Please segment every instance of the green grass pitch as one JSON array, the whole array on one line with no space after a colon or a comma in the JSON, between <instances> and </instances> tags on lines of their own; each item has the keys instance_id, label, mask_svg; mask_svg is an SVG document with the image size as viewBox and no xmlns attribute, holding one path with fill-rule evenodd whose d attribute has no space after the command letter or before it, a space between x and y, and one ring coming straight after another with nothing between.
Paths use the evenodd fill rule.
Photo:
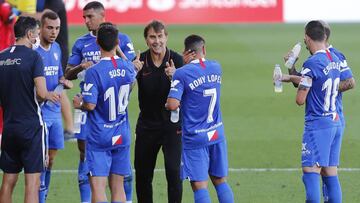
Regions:
<instances>
[{"instance_id":1,"label":"green grass pitch","mask_svg":"<svg viewBox=\"0 0 360 203\"><path fill-rule=\"evenodd\" d=\"M190 34L200 34L205 38L207 46L207 58L218 60L222 64L223 72L221 103L228 146L229 166L232 170L229 174L228 180L234 192L236 202L262 203L304 202L305 197L303 185L301 179L300 160L301 140L303 128L304 107L298 107L295 103L295 89L289 84L284 84L283 93L275 94L272 82L272 71L276 63L281 64L283 72L287 71L284 66L282 56L298 41L303 41L303 24L281 24L251 25L243 24L241 25L186 25L168 26L169 32L168 47L179 52L183 51L183 39ZM356 170L339 172L342 187L344 202L360 202L360 135L359 89L357 88L344 94L344 106L347 124L342 147L341 162L341 168L350 168ZM76 172L78 159L76 143L67 142L65 150L61 151L55 161L54 167L57 171L53 174L48 199L48 203L63 202L75 203L80 201L77 186L77 176ZM352 69L355 79L359 78L360 59L358 49L360 28L359 24L332 24L331 43L345 54ZM154 201L160 203L167 202L165 173L161 170L156 172L153 183L154 189ZM144 51L146 48L143 36L143 26L121 26L120 31L126 33L132 38L135 48ZM134 128L138 114L137 89L132 92L129 108L132 128ZM15 190L14 202L22 202L24 189L22 175ZM83 27L70 27L70 47L75 39L87 31ZM183 202L193 202L193 197L189 182L184 180ZM298 66L307 58L308 52L303 46ZM157 169L164 169L162 153L160 151L157 165ZM256 171L257 168L295 169L296 170L266 171ZM209 185L213 202L217 202L216 195L213 187ZM69 92L70 98L79 90L75 88ZM136 203L135 192L133 198ZM135 138L133 134L133 144Z\"/></svg>"}]
</instances>

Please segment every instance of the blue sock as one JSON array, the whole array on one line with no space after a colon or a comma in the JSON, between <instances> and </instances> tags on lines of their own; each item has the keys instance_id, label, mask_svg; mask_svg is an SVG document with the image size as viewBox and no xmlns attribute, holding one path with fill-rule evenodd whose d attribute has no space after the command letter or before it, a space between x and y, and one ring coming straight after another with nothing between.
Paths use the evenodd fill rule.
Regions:
<instances>
[{"instance_id":1,"label":"blue sock","mask_svg":"<svg viewBox=\"0 0 360 203\"><path fill-rule=\"evenodd\" d=\"M326 188L328 192L328 203L341 203L342 201L342 193L340 183L338 177L339 176L323 176L323 181L326 186Z\"/></svg>"},{"instance_id":2,"label":"blue sock","mask_svg":"<svg viewBox=\"0 0 360 203\"><path fill-rule=\"evenodd\" d=\"M129 202L133 201L132 200L132 185L133 177L131 173L129 176L125 176L124 179L124 189L126 197L126 201Z\"/></svg>"},{"instance_id":3,"label":"blue sock","mask_svg":"<svg viewBox=\"0 0 360 203\"><path fill-rule=\"evenodd\" d=\"M322 184L323 197L324 203L328 203L329 199L328 192L324 179L324 176L322 176L322 181L323 179Z\"/></svg>"},{"instance_id":4,"label":"blue sock","mask_svg":"<svg viewBox=\"0 0 360 203\"><path fill-rule=\"evenodd\" d=\"M320 186L319 188L320 180L320 174L316 173L308 173L304 172L303 175L303 182L305 186L306 196L306 203L320 203Z\"/></svg>"},{"instance_id":5,"label":"blue sock","mask_svg":"<svg viewBox=\"0 0 360 203\"><path fill-rule=\"evenodd\" d=\"M45 199L47 197L49 190L51 175L51 169L46 169L45 178L46 193Z\"/></svg>"},{"instance_id":6,"label":"blue sock","mask_svg":"<svg viewBox=\"0 0 360 203\"><path fill-rule=\"evenodd\" d=\"M222 183L216 186L215 187L217 194L218 199L220 203L234 203L234 196L232 190L229 185L225 182Z\"/></svg>"},{"instance_id":7,"label":"blue sock","mask_svg":"<svg viewBox=\"0 0 360 203\"><path fill-rule=\"evenodd\" d=\"M40 178L40 182L39 197L39 203L45 203L46 199L46 188L47 190L45 182L46 171L43 171L41 174Z\"/></svg>"},{"instance_id":8,"label":"blue sock","mask_svg":"<svg viewBox=\"0 0 360 203\"><path fill-rule=\"evenodd\" d=\"M209 193L207 189L201 189L194 191L194 197L195 203L211 203L211 201Z\"/></svg>"},{"instance_id":9,"label":"blue sock","mask_svg":"<svg viewBox=\"0 0 360 203\"><path fill-rule=\"evenodd\" d=\"M86 162L85 161L81 161L79 162L78 171L78 181L80 193L81 202L91 202L91 191L88 176L89 170Z\"/></svg>"}]
</instances>

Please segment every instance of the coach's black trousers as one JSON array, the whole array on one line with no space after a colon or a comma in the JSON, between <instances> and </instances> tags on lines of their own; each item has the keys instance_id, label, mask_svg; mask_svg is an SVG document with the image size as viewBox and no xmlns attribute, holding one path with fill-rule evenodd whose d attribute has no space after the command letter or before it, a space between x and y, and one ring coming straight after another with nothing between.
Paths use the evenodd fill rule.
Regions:
<instances>
[{"instance_id":1,"label":"coach's black trousers","mask_svg":"<svg viewBox=\"0 0 360 203\"><path fill-rule=\"evenodd\" d=\"M169 203L180 203L182 196L182 182L180 178L181 141L181 136L180 132L177 132L175 127L169 126L163 126L165 128L153 130L141 128L141 126L137 126L136 132L135 149L135 160L134 162L136 178L136 191L138 203L152 203L153 201L152 192L153 194L152 185L154 170L156 163L157 155L161 147L164 155L165 169L167 182L168 200ZM158 200L154 201L158 203Z\"/></svg>"}]
</instances>

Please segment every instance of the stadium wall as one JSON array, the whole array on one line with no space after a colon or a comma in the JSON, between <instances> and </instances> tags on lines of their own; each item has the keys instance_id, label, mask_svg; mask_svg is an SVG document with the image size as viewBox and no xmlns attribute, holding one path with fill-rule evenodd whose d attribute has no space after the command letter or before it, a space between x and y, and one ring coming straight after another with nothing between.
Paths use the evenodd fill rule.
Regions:
<instances>
[{"instance_id":1,"label":"stadium wall","mask_svg":"<svg viewBox=\"0 0 360 203\"><path fill-rule=\"evenodd\" d=\"M320 19L332 22L360 22L360 13L355 10L359 8L360 2L356 0L98 0L102 2L107 10L107 20L117 24L145 24L154 19L158 19L168 24L199 24L222 23L271 23L294 22L304 22L313 19ZM87 3L94 0L64 0L68 14L68 18L69 24L83 24L82 9Z\"/></svg>"}]
</instances>

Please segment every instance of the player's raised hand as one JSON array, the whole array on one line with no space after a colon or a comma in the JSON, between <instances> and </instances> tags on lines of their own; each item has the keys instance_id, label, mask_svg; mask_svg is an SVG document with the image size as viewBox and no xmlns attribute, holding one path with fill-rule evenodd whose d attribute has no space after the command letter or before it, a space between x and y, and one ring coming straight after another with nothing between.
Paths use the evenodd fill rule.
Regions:
<instances>
[{"instance_id":1,"label":"player's raised hand","mask_svg":"<svg viewBox=\"0 0 360 203\"><path fill-rule=\"evenodd\" d=\"M289 58L292 53L292 50L291 50L283 57L284 61L284 62L288 61ZM296 57L294 64L292 68L295 68L295 65L296 63L299 58L300 57Z\"/></svg>"},{"instance_id":2,"label":"player's raised hand","mask_svg":"<svg viewBox=\"0 0 360 203\"><path fill-rule=\"evenodd\" d=\"M91 61L86 61L88 62L84 62L80 64L82 69L85 70L92 66L93 64L93 62Z\"/></svg>"},{"instance_id":3,"label":"player's raised hand","mask_svg":"<svg viewBox=\"0 0 360 203\"><path fill-rule=\"evenodd\" d=\"M75 109L80 109L82 104L83 98L81 94L76 94L73 99L73 105Z\"/></svg>"},{"instance_id":4,"label":"player's raised hand","mask_svg":"<svg viewBox=\"0 0 360 203\"><path fill-rule=\"evenodd\" d=\"M136 57L133 62L134 65L137 72L138 72L142 69L144 62L142 61L140 61L140 50L138 50L136 56Z\"/></svg>"},{"instance_id":5,"label":"player's raised hand","mask_svg":"<svg viewBox=\"0 0 360 203\"><path fill-rule=\"evenodd\" d=\"M59 82L61 84L63 84L65 89L69 89L73 88L73 84L72 81L65 79L60 79Z\"/></svg>"},{"instance_id":6,"label":"player's raised hand","mask_svg":"<svg viewBox=\"0 0 360 203\"><path fill-rule=\"evenodd\" d=\"M173 75L176 70L173 60L171 58L170 63L168 62L166 62L165 74L171 79Z\"/></svg>"},{"instance_id":7,"label":"player's raised hand","mask_svg":"<svg viewBox=\"0 0 360 203\"><path fill-rule=\"evenodd\" d=\"M184 64L188 64L189 63L193 60L194 60L196 56L196 52L193 50L187 50L183 52L183 60Z\"/></svg>"}]
</instances>

